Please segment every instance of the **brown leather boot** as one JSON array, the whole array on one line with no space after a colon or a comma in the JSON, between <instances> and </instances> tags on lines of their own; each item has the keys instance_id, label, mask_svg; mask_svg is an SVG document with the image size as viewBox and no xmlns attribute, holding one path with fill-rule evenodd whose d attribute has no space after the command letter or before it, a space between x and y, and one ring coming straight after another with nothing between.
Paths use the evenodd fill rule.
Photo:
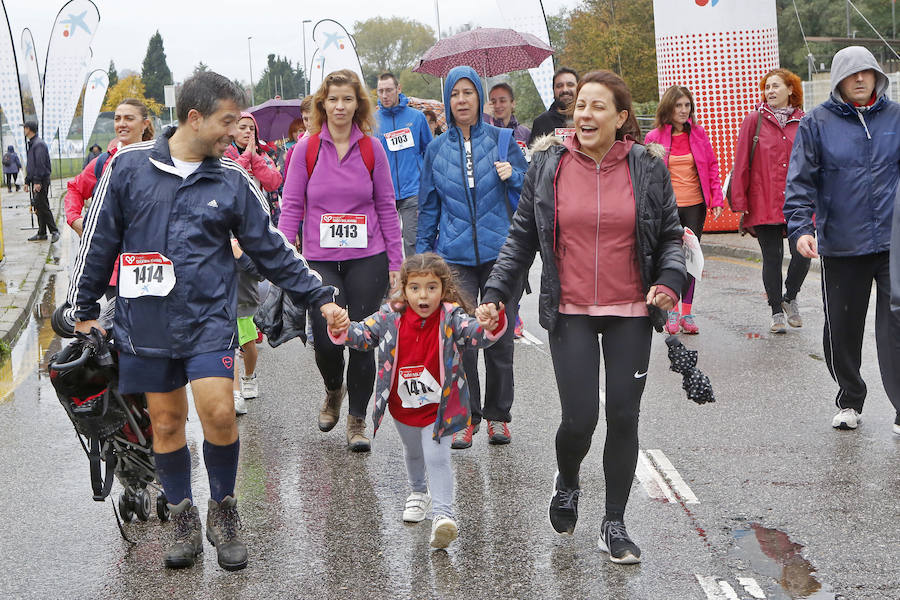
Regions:
<instances>
[{"instance_id":1,"label":"brown leather boot","mask_svg":"<svg viewBox=\"0 0 900 600\"><path fill-rule=\"evenodd\" d=\"M321 431L327 432L334 428L339 420L340 409L342 404L343 399L346 394L346 387L342 386L339 390L327 390L325 400L319 414L318 421L318 425Z\"/></svg>"},{"instance_id":2,"label":"brown leather boot","mask_svg":"<svg viewBox=\"0 0 900 600\"><path fill-rule=\"evenodd\" d=\"M347 422L347 442L351 451L358 452L366 452L370 451L370 440L366 437L365 432L366 428L365 419L357 417L348 413Z\"/></svg>"}]
</instances>

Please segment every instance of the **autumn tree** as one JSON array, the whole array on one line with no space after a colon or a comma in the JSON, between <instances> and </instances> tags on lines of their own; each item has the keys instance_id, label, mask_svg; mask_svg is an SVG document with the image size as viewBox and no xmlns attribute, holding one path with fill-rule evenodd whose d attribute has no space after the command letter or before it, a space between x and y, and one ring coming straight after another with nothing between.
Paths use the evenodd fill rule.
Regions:
<instances>
[{"instance_id":1,"label":"autumn tree","mask_svg":"<svg viewBox=\"0 0 900 600\"><path fill-rule=\"evenodd\" d=\"M101 110L104 111L114 111L119 104L126 98L134 98L144 103L153 114L159 115L163 107L162 104L151 98L147 97L144 83L139 75L132 75L119 80L116 85L109 88L107 93L105 102Z\"/></svg>"},{"instance_id":2,"label":"autumn tree","mask_svg":"<svg viewBox=\"0 0 900 600\"><path fill-rule=\"evenodd\" d=\"M109 81L109 86L110 88L116 85L119 81L119 77L113 60L111 60L109 66L107 73Z\"/></svg>"},{"instance_id":3,"label":"autumn tree","mask_svg":"<svg viewBox=\"0 0 900 600\"><path fill-rule=\"evenodd\" d=\"M162 38L158 30L150 39L145 57L142 66L141 79L146 87L147 97L151 98L160 103L164 103L164 86L172 84L173 80L171 72L167 64Z\"/></svg>"},{"instance_id":4,"label":"autumn tree","mask_svg":"<svg viewBox=\"0 0 900 600\"><path fill-rule=\"evenodd\" d=\"M394 72L400 79L403 71L412 69L421 57L435 42L434 30L418 21L396 17L375 17L354 24L354 37L358 54L367 85L372 88L376 87L378 75L386 71Z\"/></svg>"},{"instance_id":5,"label":"autumn tree","mask_svg":"<svg viewBox=\"0 0 900 600\"><path fill-rule=\"evenodd\" d=\"M658 98L658 89L654 26L648 16L653 14L653 0L587 0L570 13L565 36L565 45L559 56L559 64L573 68L582 73L597 69L606 69L617 72L628 84L636 101L643 101Z\"/></svg>"}]
</instances>

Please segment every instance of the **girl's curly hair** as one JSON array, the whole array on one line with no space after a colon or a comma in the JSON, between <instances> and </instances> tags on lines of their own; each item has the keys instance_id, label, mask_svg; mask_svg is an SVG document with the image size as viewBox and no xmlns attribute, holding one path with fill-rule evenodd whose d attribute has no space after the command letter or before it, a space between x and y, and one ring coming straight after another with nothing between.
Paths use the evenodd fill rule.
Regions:
<instances>
[{"instance_id":1,"label":"girl's curly hair","mask_svg":"<svg viewBox=\"0 0 900 600\"><path fill-rule=\"evenodd\" d=\"M406 258L401 267L400 274L400 288L392 300L406 304L405 289L410 276L421 274L432 274L440 280L442 285L442 301L457 303L467 314L472 314L474 307L474 302L460 287L455 275L447 263L435 253L427 252L428 253L416 254Z\"/></svg>"}]
</instances>

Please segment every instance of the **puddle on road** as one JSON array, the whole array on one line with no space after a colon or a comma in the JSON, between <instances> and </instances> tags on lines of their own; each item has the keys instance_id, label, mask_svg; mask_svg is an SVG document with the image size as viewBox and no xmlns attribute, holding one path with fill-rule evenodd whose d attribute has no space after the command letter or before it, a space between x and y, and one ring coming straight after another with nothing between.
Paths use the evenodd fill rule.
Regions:
<instances>
[{"instance_id":1,"label":"puddle on road","mask_svg":"<svg viewBox=\"0 0 900 600\"><path fill-rule=\"evenodd\" d=\"M740 560L747 566L747 570L770 578L778 587L766 586L767 597L771 599L783 599L836 600L840 598L833 593L827 585L821 583L816 577L816 568L802 556L803 546L790 540L787 534L781 531L765 527L758 523L751 523L746 527L733 530L734 544L729 553L732 557Z\"/></svg>"}]
</instances>

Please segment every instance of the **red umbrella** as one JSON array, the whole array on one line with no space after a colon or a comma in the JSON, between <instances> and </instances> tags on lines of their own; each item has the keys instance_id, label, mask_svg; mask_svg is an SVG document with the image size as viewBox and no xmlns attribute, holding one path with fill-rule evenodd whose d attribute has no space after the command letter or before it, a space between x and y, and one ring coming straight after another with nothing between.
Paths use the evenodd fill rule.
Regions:
<instances>
[{"instance_id":1,"label":"red umbrella","mask_svg":"<svg viewBox=\"0 0 900 600\"><path fill-rule=\"evenodd\" d=\"M428 50L413 71L430 74L437 77L445 77L453 67L464 65L472 67L481 77L489 77L518 70L537 67L548 57L553 54L553 50L534 35L518 32L512 29L478 28L440 40Z\"/></svg>"}]
</instances>

